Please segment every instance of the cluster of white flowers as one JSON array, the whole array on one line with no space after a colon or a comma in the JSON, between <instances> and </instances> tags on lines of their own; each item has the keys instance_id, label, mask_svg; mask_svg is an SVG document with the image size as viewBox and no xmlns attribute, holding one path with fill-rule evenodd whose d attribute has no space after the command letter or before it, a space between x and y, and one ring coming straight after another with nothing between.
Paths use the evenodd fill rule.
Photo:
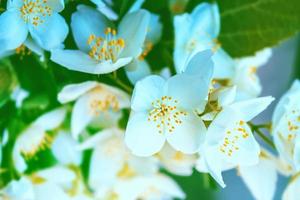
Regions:
<instances>
[{"instance_id":1,"label":"cluster of white flowers","mask_svg":"<svg viewBox=\"0 0 300 200\"><path fill-rule=\"evenodd\" d=\"M12 159L19 179L13 180L0 190L0 199L9 200L77 200L102 199L107 200L162 199L185 198L185 193L171 177L162 172L162 169L178 176L190 176L195 168L200 173L209 173L221 187L226 187L221 173L230 169L236 169L257 200L272 200L276 188L277 172L289 176L291 180L282 197L286 200L298 200L300 195L300 84L297 80L278 104L273 115L272 126L264 126L254 125L251 120L266 109L274 99L273 97L259 97L262 89L256 72L257 68L265 64L271 56L271 49L267 48L257 52L254 56L234 59L229 56L217 40L220 29L220 18L217 4L201 3L192 12L174 16L175 43L173 58L176 72L172 76L167 67L161 72L153 72L146 60L148 54L160 39L163 27L158 16L140 8L143 1L137 1L120 21L116 30L111 20L115 20L119 17L102 1L93 0L98 9L83 5L79 5L71 18L72 35L79 50L67 50L58 44L66 37L68 30L62 17L56 13L63 9L63 3L49 0L9 0L8 11L0 17L2 21L21 7L22 20L22 38L10 43L5 40L13 39L15 34L0 38L6 48L0 54L6 55L26 40L25 46L29 41L39 47L36 53L44 58L43 49L51 51L51 60L67 69L93 74L105 74L113 72L125 66L125 73L134 87L132 93L123 82L118 87L105 83L90 80L85 82L67 85L59 92L57 98L61 106L39 117L19 134L13 146ZM58 41L52 30L49 38L43 38L43 32L39 25L44 26L48 14L43 15L39 9L60 20L61 26L55 29L61 31ZM274 147L272 141L260 131L261 126L269 128L279 154L278 158L260 145L253 134L256 132ZM45 154L50 155L54 161L49 167L31 171L30 163ZM12 97L19 108L27 93L17 88ZM0 164L1 162L1 148L7 144L10 134L7 129L0 143ZM125 120L126 129L119 124ZM84 166L88 174L82 174ZM125 113L130 110L128 120ZM29 31L32 38L27 37Z\"/></svg>"}]
</instances>

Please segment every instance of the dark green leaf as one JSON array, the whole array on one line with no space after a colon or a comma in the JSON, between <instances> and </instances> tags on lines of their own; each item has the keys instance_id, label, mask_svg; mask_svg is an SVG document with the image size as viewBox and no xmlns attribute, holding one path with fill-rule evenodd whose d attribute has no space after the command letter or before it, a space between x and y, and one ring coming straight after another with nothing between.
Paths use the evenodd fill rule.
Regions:
<instances>
[{"instance_id":1,"label":"dark green leaf","mask_svg":"<svg viewBox=\"0 0 300 200\"><path fill-rule=\"evenodd\" d=\"M265 47L273 46L286 39L296 34L300 29L300 0L222 0L218 0L221 17L221 32L219 36L219 39L224 49L233 57L239 57L253 54L257 51Z\"/></svg>"}]
</instances>

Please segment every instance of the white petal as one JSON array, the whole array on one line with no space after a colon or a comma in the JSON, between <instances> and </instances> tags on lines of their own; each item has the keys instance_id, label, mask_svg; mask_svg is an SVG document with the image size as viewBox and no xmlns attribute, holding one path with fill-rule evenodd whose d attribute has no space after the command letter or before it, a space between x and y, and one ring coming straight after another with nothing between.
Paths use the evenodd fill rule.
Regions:
<instances>
[{"instance_id":1,"label":"white petal","mask_svg":"<svg viewBox=\"0 0 300 200\"><path fill-rule=\"evenodd\" d=\"M135 60L130 63L130 64L125 67L126 71L125 71L128 78L133 85L138 81L147 76L151 74L151 72L149 64L144 60L140 61L141 60Z\"/></svg>"},{"instance_id":2,"label":"white petal","mask_svg":"<svg viewBox=\"0 0 300 200\"><path fill-rule=\"evenodd\" d=\"M52 13L51 16L48 16L44 18L44 22L43 23L36 26L32 25L29 25L29 30L33 39L43 48L47 50L49 50L57 48L61 45L67 36L69 29L66 22L64 18L57 13Z\"/></svg>"},{"instance_id":3,"label":"white petal","mask_svg":"<svg viewBox=\"0 0 300 200\"><path fill-rule=\"evenodd\" d=\"M0 42L1 46L0 48L0 52L10 50L12 50L18 47L26 40L28 33L28 29L23 19L21 18L19 10L13 10L15 9L6 11L0 15L0 25L1 23L0 30Z\"/></svg>"},{"instance_id":4,"label":"white petal","mask_svg":"<svg viewBox=\"0 0 300 200\"><path fill-rule=\"evenodd\" d=\"M276 187L277 179L277 173L276 168L273 162L267 159L263 158L261 158L259 163L257 165L251 166L245 167L247 166L239 167L239 172L243 180L255 198L255 199L260 200L272 200L274 196Z\"/></svg>"},{"instance_id":5,"label":"white petal","mask_svg":"<svg viewBox=\"0 0 300 200\"><path fill-rule=\"evenodd\" d=\"M62 132L57 135L52 144L52 152L56 159L62 164L66 165L71 164L80 165L82 158L82 153L75 149L75 148L78 143L70 136L72 135Z\"/></svg>"},{"instance_id":6,"label":"white petal","mask_svg":"<svg viewBox=\"0 0 300 200\"><path fill-rule=\"evenodd\" d=\"M66 109L64 108L61 108L54 110L43 115L36 120L33 124L37 126L41 127L45 130L51 130L57 127L64 121L66 114Z\"/></svg>"},{"instance_id":7,"label":"white petal","mask_svg":"<svg viewBox=\"0 0 300 200\"><path fill-rule=\"evenodd\" d=\"M170 133L167 129L165 133L168 143L175 149L179 151L181 151L187 154L191 154L197 152L200 146L204 141L204 139L206 132L206 128L200 117L199 117L195 114L192 112L187 112L187 115L180 118L182 122L181 124L177 124L173 125L175 126L174 130Z\"/></svg>"},{"instance_id":8,"label":"white petal","mask_svg":"<svg viewBox=\"0 0 300 200\"><path fill-rule=\"evenodd\" d=\"M151 121L148 121L148 113L138 112L136 112L136 113L132 111L127 126L125 136L125 142L127 146L132 152L134 155L141 156L149 156L154 154L161 150L162 147L165 142L165 136L161 133L159 133L158 129L156 126L156 124Z\"/></svg>"},{"instance_id":9,"label":"white petal","mask_svg":"<svg viewBox=\"0 0 300 200\"><path fill-rule=\"evenodd\" d=\"M154 101L161 98L163 94L162 88L163 88L165 84L165 80L164 79L160 77L155 75L151 75L137 82L134 89L131 102L131 106L132 110L137 111L144 111L149 109L152 107L151 104Z\"/></svg>"},{"instance_id":10,"label":"white petal","mask_svg":"<svg viewBox=\"0 0 300 200\"><path fill-rule=\"evenodd\" d=\"M167 142L159 153L158 156L163 165L166 169L172 173L177 174L175 175L189 176L193 173L193 169L196 159L196 155L194 154L190 155L177 151L171 147Z\"/></svg>"},{"instance_id":11,"label":"white petal","mask_svg":"<svg viewBox=\"0 0 300 200\"><path fill-rule=\"evenodd\" d=\"M299 191L300 185L300 178L299 174L298 177L296 174L296 177L292 178L292 180L288 185L283 194L282 199L285 200L298 200L300 195L300 189Z\"/></svg>"},{"instance_id":12,"label":"white petal","mask_svg":"<svg viewBox=\"0 0 300 200\"><path fill-rule=\"evenodd\" d=\"M147 11L143 10L139 10L139 11L129 13L123 17L123 18L119 25L118 30L118 35L119 37L124 39L125 43L125 47L122 52L120 56L121 58L124 57L133 57L135 58L140 55L145 39L147 31L147 29L150 19L150 15Z\"/></svg>"},{"instance_id":13,"label":"white petal","mask_svg":"<svg viewBox=\"0 0 300 200\"><path fill-rule=\"evenodd\" d=\"M89 36L93 34L96 36L104 36L104 32L105 28L110 27L112 27L111 24L107 18L98 11L95 9L91 7L83 5L79 5L78 7L77 5L77 11L72 14L71 24L72 30L72 31L76 44L80 50L86 53L91 49L87 43Z\"/></svg>"},{"instance_id":14,"label":"white petal","mask_svg":"<svg viewBox=\"0 0 300 200\"><path fill-rule=\"evenodd\" d=\"M77 139L79 135L92 120L95 116L93 113L93 111L90 107L90 103L91 99L92 98L90 94L86 94L88 95L81 96L74 104L71 119L71 131L74 138Z\"/></svg>"},{"instance_id":15,"label":"white petal","mask_svg":"<svg viewBox=\"0 0 300 200\"><path fill-rule=\"evenodd\" d=\"M230 105L230 107L239 112L240 112L241 119L246 120L244 121L249 121L259 114L260 113L265 110L274 99L274 98L269 96L267 97L263 97L247 100L238 102Z\"/></svg>"},{"instance_id":16,"label":"white petal","mask_svg":"<svg viewBox=\"0 0 300 200\"><path fill-rule=\"evenodd\" d=\"M51 52L51 60L71 70L78 71L86 73L95 74L104 74L109 73L118 69L124 66L129 63L132 59L131 57L127 57L119 59L114 63L110 62L112 61L99 62L93 59L86 54L80 51L76 50L63 50L57 49L52 51Z\"/></svg>"},{"instance_id":17,"label":"white petal","mask_svg":"<svg viewBox=\"0 0 300 200\"><path fill-rule=\"evenodd\" d=\"M68 102L73 101L81 96L98 85L98 83L94 81L86 81L86 82L75 84L71 84L64 87L58 94L58 101L63 104Z\"/></svg>"}]
</instances>

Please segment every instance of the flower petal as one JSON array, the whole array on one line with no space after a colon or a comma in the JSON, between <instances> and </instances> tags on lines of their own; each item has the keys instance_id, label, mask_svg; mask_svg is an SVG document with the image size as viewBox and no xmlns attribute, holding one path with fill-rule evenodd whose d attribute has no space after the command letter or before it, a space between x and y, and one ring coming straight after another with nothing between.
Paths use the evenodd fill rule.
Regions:
<instances>
[{"instance_id":1,"label":"flower petal","mask_svg":"<svg viewBox=\"0 0 300 200\"><path fill-rule=\"evenodd\" d=\"M65 5L64 4L64 0L47 0L47 5L52 8L55 12L60 12L64 9Z\"/></svg>"},{"instance_id":2,"label":"flower petal","mask_svg":"<svg viewBox=\"0 0 300 200\"><path fill-rule=\"evenodd\" d=\"M234 68L235 64L233 59L221 48L219 48L214 54L212 57L212 59L214 63L214 73L213 77L216 78L220 79L227 78L232 78L234 73Z\"/></svg>"},{"instance_id":3,"label":"flower petal","mask_svg":"<svg viewBox=\"0 0 300 200\"><path fill-rule=\"evenodd\" d=\"M142 51L142 47L144 43L150 19L150 15L147 11L143 10L140 10L135 12L129 13L123 17L123 18L119 25L118 30L118 37L123 38L125 42L125 47L121 53L122 54L118 57L135 57L139 56Z\"/></svg>"},{"instance_id":4,"label":"flower petal","mask_svg":"<svg viewBox=\"0 0 300 200\"><path fill-rule=\"evenodd\" d=\"M239 112L242 120L249 121L252 119L268 107L270 103L274 100L274 98L270 96L266 97L264 97L256 98L248 100L237 102L230 105L230 107Z\"/></svg>"},{"instance_id":5,"label":"flower petal","mask_svg":"<svg viewBox=\"0 0 300 200\"><path fill-rule=\"evenodd\" d=\"M167 80L165 87L166 95L169 96L178 101L178 105L185 109L197 109L202 110L203 106L203 105L208 94L208 91L209 87L207 79L202 79L197 76L191 76L184 74L180 74L174 76Z\"/></svg>"},{"instance_id":6,"label":"flower petal","mask_svg":"<svg viewBox=\"0 0 300 200\"><path fill-rule=\"evenodd\" d=\"M82 160L82 156L81 152L77 151L75 148L78 143L71 137L71 135L64 132L60 132L56 137L53 142L52 145L52 150L53 154L55 157L61 164L66 165L72 164L79 165L81 165L80 164Z\"/></svg>"},{"instance_id":7,"label":"flower petal","mask_svg":"<svg viewBox=\"0 0 300 200\"><path fill-rule=\"evenodd\" d=\"M59 108L45 114L38 118L33 124L33 125L41 127L45 130L51 130L59 126L64 120L66 116L66 109L64 108Z\"/></svg>"},{"instance_id":8,"label":"flower petal","mask_svg":"<svg viewBox=\"0 0 300 200\"><path fill-rule=\"evenodd\" d=\"M29 26L29 30L33 39L43 48L47 50L49 50L57 48L61 45L67 36L68 32L68 27L64 18L58 14L56 13L52 13L52 15L43 19L45 20L43 23L36 26L32 25Z\"/></svg>"},{"instance_id":9,"label":"flower petal","mask_svg":"<svg viewBox=\"0 0 300 200\"><path fill-rule=\"evenodd\" d=\"M21 18L19 10L9 10L7 11L6 11L0 15L0 25L1 23L0 30L0 44L1 44L0 48L0 52L10 50L12 50L18 47L26 40L28 33L28 29L23 19Z\"/></svg>"},{"instance_id":10,"label":"flower petal","mask_svg":"<svg viewBox=\"0 0 300 200\"><path fill-rule=\"evenodd\" d=\"M80 96L84 94L90 90L96 87L99 84L95 81L87 81L82 83L76 84L71 84L64 87L58 94L58 101L63 104L68 102L73 101L80 97Z\"/></svg>"},{"instance_id":11,"label":"flower petal","mask_svg":"<svg viewBox=\"0 0 300 200\"><path fill-rule=\"evenodd\" d=\"M169 144L175 149L184 153L189 154L196 153L198 150L202 142L203 143L204 142L204 138L206 133L206 128L200 117L199 117L195 114L192 112L187 112L187 116L182 116L180 119L183 123L174 125L175 129L171 132L166 131L166 137Z\"/></svg>"},{"instance_id":12,"label":"flower petal","mask_svg":"<svg viewBox=\"0 0 300 200\"><path fill-rule=\"evenodd\" d=\"M196 161L196 154L188 155L174 149L167 143L166 142L163 148L159 153L158 156L163 166L164 167L169 171L174 174L184 176L188 176L192 175L193 171L193 168Z\"/></svg>"},{"instance_id":13,"label":"flower petal","mask_svg":"<svg viewBox=\"0 0 300 200\"><path fill-rule=\"evenodd\" d=\"M71 24L72 31L76 44L80 50L87 53L90 49L90 48L87 43L88 39L91 34L93 34L99 37L99 36L104 37L104 32L105 28L109 27L113 27L109 21L106 17L96 10L94 8L83 5L79 5L78 7L77 5L77 11L72 15Z\"/></svg>"},{"instance_id":14,"label":"flower petal","mask_svg":"<svg viewBox=\"0 0 300 200\"><path fill-rule=\"evenodd\" d=\"M154 154L161 150L162 147L165 142L165 136L161 133L159 133L155 123L148 121L148 113L136 112L132 112L127 125L126 129L125 138L125 142L128 148L131 150L134 155L141 156L149 156Z\"/></svg>"},{"instance_id":15,"label":"flower petal","mask_svg":"<svg viewBox=\"0 0 300 200\"><path fill-rule=\"evenodd\" d=\"M183 70L184 73L190 75L196 75L203 79L209 82L213 74L214 68L214 67L212 60L211 61L212 53L210 50L206 50L204 51L199 52L192 57L186 66L185 70Z\"/></svg>"},{"instance_id":16,"label":"flower petal","mask_svg":"<svg viewBox=\"0 0 300 200\"><path fill-rule=\"evenodd\" d=\"M274 196L276 187L277 177L277 173L275 165L269 160L265 158L261 158L259 163L257 165L251 166L242 166L238 168L238 171L243 180L244 181L254 197L258 200L272 200ZM258 180L260 180L258 185L257 179ZM260 178L263 177L265 178Z\"/></svg>"},{"instance_id":17,"label":"flower petal","mask_svg":"<svg viewBox=\"0 0 300 200\"><path fill-rule=\"evenodd\" d=\"M73 108L71 119L71 131L74 138L77 139L79 135L92 120L95 116L92 112L90 105L91 98L94 98L90 96L92 95L86 94L88 95L84 95L79 98L74 105Z\"/></svg>"},{"instance_id":18,"label":"flower petal","mask_svg":"<svg viewBox=\"0 0 300 200\"><path fill-rule=\"evenodd\" d=\"M131 106L132 110L137 111L145 111L151 108L152 107L151 103L156 100L161 98L163 94L162 88L163 88L165 84L165 80L159 76L153 75L151 75L137 82L133 92L131 103Z\"/></svg>"},{"instance_id":19,"label":"flower petal","mask_svg":"<svg viewBox=\"0 0 300 200\"><path fill-rule=\"evenodd\" d=\"M151 74L150 66L148 64L145 60L139 61L141 60L135 60L128 65L127 65L125 69L126 69L126 74L131 83L134 84L138 81L147 76Z\"/></svg>"},{"instance_id":20,"label":"flower petal","mask_svg":"<svg viewBox=\"0 0 300 200\"><path fill-rule=\"evenodd\" d=\"M76 50L62 50L56 49L51 52L51 60L71 70L83 72L93 74L104 74L112 72L129 63L132 59L130 58L122 58L117 60L117 62L113 63L109 61L100 63L95 60L91 58L86 54L80 51Z\"/></svg>"},{"instance_id":21,"label":"flower petal","mask_svg":"<svg viewBox=\"0 0 300 200\"><path fill-rule=\"evenodd\" d=\"M298 175L299 176L295 175L297 176L291 179L293 180L290 182L289 183L283 194L282 199L283 200L298 200L300 195L300 189L299 191L300 185L300 176Z\"/></svg>"},{"instance_id":22,"label":"flower petal","mask_svg":"<svg viewBox=\"0 0 300 200\"><path fill-rule=\"evenodd\" d=\"M191 19L193 19L192 27L197 30L191 30L194 31L204 32L209 35L210 35L211 38L215 38L219 35L220 29L220 17L219 13L218 6L216 3L212 4L207 3L203 3L201 4L200 4L195 8L191 14Z\"/></svg>"}]
</instances>

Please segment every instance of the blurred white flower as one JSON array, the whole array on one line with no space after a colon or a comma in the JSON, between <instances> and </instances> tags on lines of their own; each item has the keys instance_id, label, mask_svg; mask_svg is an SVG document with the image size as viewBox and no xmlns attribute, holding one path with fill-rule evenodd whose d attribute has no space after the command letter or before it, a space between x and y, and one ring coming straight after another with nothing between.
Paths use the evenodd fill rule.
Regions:
<instances>
[{"instance_id":1,"label":"blurred white flower","mask_svg":"<svg viewBox=\"0 0 300 200\"><path fill-rule=\"evenodd\" d=\"M193 171L193 168L195 164L197 159L197 155L195 154L185 154L172 148L167 142L162 149L157 155L158 158L161 163L161 164L165 169L174 174L182 176L188 176L192 175Z\"/></svg>"},{"instance_id":2,"label":"blurred white flower","mask_svg":"<svg viewBox=\"0 0 300 200\"><path fill-rule=\"evenodd\" d=\"M33 156L40 150L50 147L51 143L53 139L45 132L51 130L52 130L58 127L65 119L66 111L63 107L58 109L54 110L43 115L38 118L23 131L17 138L13 150L13 158L16 169L20 172L24 172L27 168L26 161L25 163L24 156L29 158Z\"/></svg>"},{"instance_id":3,"label":"blurred white flower","mask_svg":"<svg viewBox=\"0 0 300 200\"><path fill-rule=\"evenodd\" d=\"M89 124L93 122L97 122L97 124L106 127L111 127L117 124L118 120L121 116L121 109L130 107L130 102L129 97L126 93L119 89L105 84L92 81L87 81L82 83L76 84L66 85L58 95L58 99L60 103L67 103L76 100L73 109L71 119L71 131L74 138L77 139L79 135L85 128Z\"/></svg>"},{"instance_id":4,"label":"blurred white flower","mask_svg":"<svg viewBox=\"0 0 300 200\"><path fill-rule=\"evenodd\" d=\"M300 83L297 79L292 86L286 94L281 98L276 107L273 114L272 123L272 131L274 139L275 145L282 159L289 164L291 169L295 171L300 171L300 106L299 102L300 98Z\"/></svg>"},{"instance_id":5,"label":"blurred white flower","mask_svg":"<svg viewBox=\"0 0 300 200\"><path fill-rule=\"evenodd\" d=\"M156 159L152 157L146 158L142 158L132 155L126 146L124 142L124 131L116 128L106 129L96 134L87 140L78 147L81 151L82 150L93 148L93 153L91 159L90 169L89 184L92 189L96 190L102 187L109 187L115 184L116 181L120 179L129 179L135 176L142 175L152 174L158 171L158 164Z\"/></svg>"},{"instance_id":6,"label":"blurred white flower","mask_svg":"<svg viewBox=\"0 0 300 200\"><path fill-rule=\"evenodd\" d=\"M15 180L11 182L0 192L0 197L3 196L5 200L7 198L13 200L36 200L40 199L47 200L92 200L89 196L85 195L85 189L81 180L77 176L76 171L69 168L60 166L59 165L47 169L36 172L30 175L22 176L20 180L17 181Z\"/></svg>"},{"instance_id":7,"label":"blurred white flower","mask_svg":"<svg viewBox=\"0 0 300 200\"><path fill-rule=\"evenodd\" d=\"M258 68L263 65L266 64L270 57L271 57L272 53L271 49L267 48L256 53L254 56L244 57L240 59L235 59L235 71L232 80L232 84L236 86L237 88L237 99L241 99L241 100L245 99L254 98L260 95L262 88L259 78L256 73Z\"/></svg>"}]
</instances>

